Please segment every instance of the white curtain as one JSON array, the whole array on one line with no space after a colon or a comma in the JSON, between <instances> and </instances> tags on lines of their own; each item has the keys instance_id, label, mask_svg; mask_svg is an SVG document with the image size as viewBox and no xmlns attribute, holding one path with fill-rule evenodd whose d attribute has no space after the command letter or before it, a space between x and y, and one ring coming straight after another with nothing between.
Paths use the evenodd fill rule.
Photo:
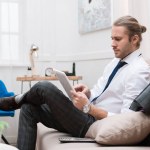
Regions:
<instances>
[{"instance_id":1,"label":"white curtain","mask_svg":"<svg viewBox=\"0 0 150 150\"><path fill-rule=\"evenodd\" d=\"M3 64L9 64L13 62L11 61L17 61L19 58L19 38L20 34L19 29L19 0L0 0L0 63Z\"/></svg>"}]
</instances>

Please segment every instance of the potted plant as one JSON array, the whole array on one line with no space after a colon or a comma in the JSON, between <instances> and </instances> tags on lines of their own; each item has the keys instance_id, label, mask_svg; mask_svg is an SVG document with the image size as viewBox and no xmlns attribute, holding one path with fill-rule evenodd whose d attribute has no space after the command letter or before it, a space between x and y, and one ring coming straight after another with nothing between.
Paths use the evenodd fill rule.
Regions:
<instances>
[{"instance_id":1,"label":"potted plant","mask_svg":"<svg viewBox=\"0 0 150 150\"><path fill-rule=\"evenodd\" d=\"M8 123L4 121L0 121L0 143L1 141L1 135L3 134L4 130L8 128Z\"/></svg>"}]
</instances>

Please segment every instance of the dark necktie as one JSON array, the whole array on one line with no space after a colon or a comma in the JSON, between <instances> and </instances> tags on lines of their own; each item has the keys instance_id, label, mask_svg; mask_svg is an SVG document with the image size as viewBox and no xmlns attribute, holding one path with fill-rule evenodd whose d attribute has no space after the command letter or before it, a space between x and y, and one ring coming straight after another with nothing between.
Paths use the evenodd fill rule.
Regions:
<instances>
[{"instance_id":1,"label":"dark necktie","mask_svg":"<svg viewBox=\"0 0 150 150\"><path fill-rule=\"evenodd\" d=\"M105 87L101 94L93 99L91 102L95 101L108 87L114 77L118 70L126 64L127 64L127 63L123 61L119 61L115 68L114 69L109 77Z\"/></svg>"},{"instance_id":2,"label":"dark necktie","mask_svg":"<svg viewBox=\"0 0 150 150\"><path fill-rule=\"evenodd\" d=\"M102 93L105 91L111 82L118 70L126 64L127 64L127 63L123 61L119 61L117 65L114 69L109 77L109 78L105 87Z\"/></svg>"}]
</instances>

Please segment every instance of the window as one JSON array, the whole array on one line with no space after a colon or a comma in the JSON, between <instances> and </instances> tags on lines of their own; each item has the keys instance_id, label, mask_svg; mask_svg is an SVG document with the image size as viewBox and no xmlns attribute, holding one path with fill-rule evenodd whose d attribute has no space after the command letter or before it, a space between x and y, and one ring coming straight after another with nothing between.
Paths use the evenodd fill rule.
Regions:
<instances>
[{"instance_id":1,"label":"window","mask_svg":"<svg viewBox=\"0 0 150 150\"><path fill-rule=\"evenodd\" d=\"M20 38L19 25L19 0L0 0L0 63L5 63L19 60L19 42Z\"/></svg>"}]
</instances>

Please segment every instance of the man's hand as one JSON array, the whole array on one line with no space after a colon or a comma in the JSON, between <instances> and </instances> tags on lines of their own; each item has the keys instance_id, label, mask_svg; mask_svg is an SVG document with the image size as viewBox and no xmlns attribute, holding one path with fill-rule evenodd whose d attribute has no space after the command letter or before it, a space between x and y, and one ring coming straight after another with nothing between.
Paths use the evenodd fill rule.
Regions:
<instances>
[{"instance_id":1,"label":"man's hand","mask_svg":"<svg viewBox=\"0 0 150 150\"><path fill-rule=\"evenodd\" d=\"M83 111L83 106L84 106L89 103L89 101L87 97L83 92L79 92L71 91L72 95L73 103L75 107L82 111ZM98 108L95 106L94 105L90 104L90 111L88 113L94 117L95 117L96 120L102 119L106 117L107 117L108 112L100 108Z\"/></svg>"},{"instance_id":2,"label":"man's hand","mask_svg":"<svg viewBox=\"0 0 150 150\"><path fill-rule=\"evenodd\" d=\"M83 93L88 97L86 98L90 98L91 94L90 90L86 85L80 84L78 84L74 86L74 88L76 92L81 92Z\"/></svg>"},{"instance_id":3,"label":"man's hand","mask_svg":"<svg viewBox=\"0 0 150 150\"><path fill-rule=\"evenodd\" d=\"M87 104L89 101L87 97L83 92L79 92L71 91L72 95L73 103L75 107L82 111L83 110L83 106Z\"/></svg>"},{"instance_id":4,"label":"man's hand","mask_svg":"<svg viewBox=\"0 0 150 150\"><path fill-rule=\"evenodd\" d=\"M91 93L88 87L82 84L77 84L79 85L74 86L75 91L71 91L72 95L73 103L75 107L82 111L83 111L83 106L84 106L89 103L89 98L91 94ZM92 104L90 104L90 111L88 113L93 116L96 120L102 119L106 117L107 117L108 112L100 108L98 108Z\"/></svg>"}]
</instances>

